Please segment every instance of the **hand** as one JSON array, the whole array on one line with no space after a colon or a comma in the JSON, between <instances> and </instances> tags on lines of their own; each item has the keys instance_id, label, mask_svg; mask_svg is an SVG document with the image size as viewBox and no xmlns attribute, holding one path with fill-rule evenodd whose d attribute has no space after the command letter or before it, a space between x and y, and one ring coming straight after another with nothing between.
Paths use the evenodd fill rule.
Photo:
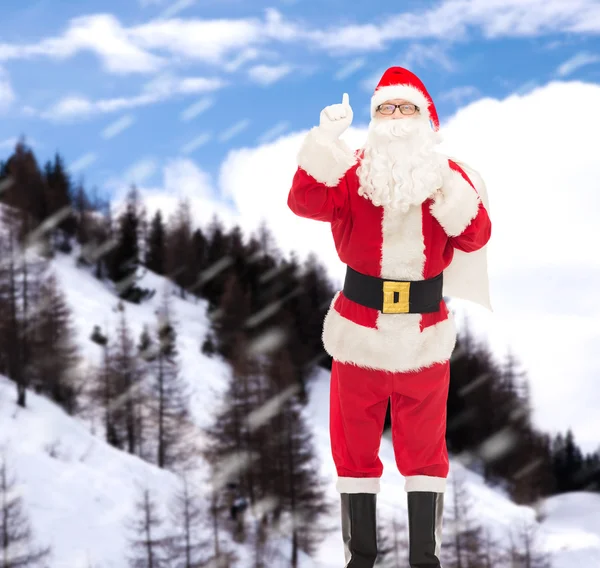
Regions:
<instances>
[{"instance_id":1,"label":"hand","mask_svg":"<svg viewBox=\"0 0 600 568\"><path fill-rule=\"evenodd\" d=\"M319 130L325 135L333 140L337 139L351 124L353 117L353 112L350 106L348 93L343 93L342 104L336 104L328 106L321 111Z\"/></svg>"}]
</instances>

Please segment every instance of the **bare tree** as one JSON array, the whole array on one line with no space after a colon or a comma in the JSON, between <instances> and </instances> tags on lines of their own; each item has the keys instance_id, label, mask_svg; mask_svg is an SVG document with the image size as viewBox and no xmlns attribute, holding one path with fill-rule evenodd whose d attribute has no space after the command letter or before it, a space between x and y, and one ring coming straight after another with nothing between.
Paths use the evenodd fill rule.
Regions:
<instances>
[{"instance_id":1,"label":"bare tree","mask_svg":"<svg viewBox=\"0 0 600 568\"><path fill-rule=\"evenodd\" d=\"M93 403L95 401L102 410L105 435L106 441L111 445L118 448L123 448L123 442L116 418L118 401L117 396L115 380L113 355L109 346L109 341L108 336L103 333L99 326L95 325L90 339L102 348L102 360L90 390L90 396Z\"/></svg>"},{"instance_id":2,"label":"bare tree","mask_svg":"<svg viewBox=\"0 0 600 568\"><path fill-rule=\"evenodd\" d=\"M25 408L27 390L30 386L33 372L33 353L32 336L35 320L35 302L39 295L39 283L46 268L46 262L32 251L27 251L18 238L19 226L7 211L9 209L3 209L0 221L4 233L0 239L0 301L3 317L0 323L0 360L3 360L4 373L17 384L17 404ZM21 211L15 213L20 216Z\"/></svg>"},{"instance_id":3,"label":"bare tree","mask_svg":"<svg viewBox=\"0 0 600 568\"><path fill-rule=\"evenodd\" d=\"M155 434L153 438L156 444L156 462L159 467L184 470L190 467L197 454L193 436L193 426L187 401L189 397L185 383L179 372L176 329L168 296L165 296L158 318L155 343L151 343L145 351L150 385L147 405L150 409L150 418Z\"/></svg>"},{"instance_id":4,"label":"bare tree","mask_svg":"<svg viewBox=\"0 0 600 568\"><path fill-rule=\"evenodd\" d=\"M120 302L119 306L121 316L117 331L117 335L114 347L113 358L114 368L111 374L115 381L117 402L114 409L119 425L125 433L126 447L129 453L140 455L141 435L139 420L139 405L143 403L142 378L136 354L125 314L125 307Z\"/></svg>"},{"instance_id":5,"label":"bare tree","mask_svg":"<svg viewBox=\"0 0 600 568\"><path fill-rule=\"evenodd\" d=\"M78 411L78 398L82 389L81 379L76 376L75 369L79 360L71 320L71 313L54 274L51 274L42 285L40 298L36 307L35 327L32 337L34 349L33 373L32 384L37 391L46 395L59 405L68 413L72 415Z\"/></svg>"},{"instance_id":6,"label":"bare tree","mask_svg":"<svg viewBox=\"0 0 600 568\"><path fill-rule=\"evenodd\" d=\"M540 550L538 530L536 523L523 521L515 528L511 529L510 534L510 547L508 551L508 556L512 567L517 568L551 568L551 563L549 555Z\"/></svg>"},{"instance_id":7,"label":"bare tree","mask_svg":"<svg viewBox=\"0 0 600 568\"><path fill-rule=\"evenodd\" d=\"M0 568L48 568L51 555L51 547L40 547L34 544L34 539L32 530L24 509L24 502L18 491L16 479L9 473L5 450L1 450L0 455Z\"/></svg>"},{"instance_id":8,"label":"bare tree","mask_svg":"<svg viewBox=\"0 0 600 568\"><path fill-rule=\"evenodd\" d=\"M133 568L169 568L169 547L171 540L163 528L163 517L157 512L158 506L152 497L148 488L142 490L141 494L136 503L136 516L127 523L132 535L129 540L132 551L128 558L129 566Z\"/></svg>"},{"instance_id":9,"label":"bare tree","mask_svg":"<svg viewBox=\"0 0 600 568\"><path fill-rule=\"evenodd\" d=\"M193 231L190 204L186 199L181 199L178 204L177 210L169 220L167 228L165 264L165 268L170 278L178 285L181 298L186 297L186 292L195 282L198 275L194 273L193 250Z\"/></svg>"},{"instance_id":10,"label":"bare tree","mask_svg":"<svg viewBox=\"0 0 600 568\"><path fill-rule=\"evenodd\" d=\"M209 539L204 536L206 517L201 500L190 488L189 480L184 476L182 489L175 495L172 510L172 525L176 527L176 531L172 536L170 547L170 556L172 560L171 568L198 568L204 565L208 558L211 543Z\"/></svg>"},{"instance_id":11,"label":"bare tree","mask_svg":"<svg viewBox=\"0 0 600 568\"><path fill-rule=\"evenodd\" d=\"M444 522L448 537L442 544L442 553L444 557L444 566L451 568L480 568L482 556L482 527L476 522L472 513L472 500L469 494L465 479L464 474L457 472L451 478L452 500L448 509L448 515Z\"/></svg>"}]
</instances>

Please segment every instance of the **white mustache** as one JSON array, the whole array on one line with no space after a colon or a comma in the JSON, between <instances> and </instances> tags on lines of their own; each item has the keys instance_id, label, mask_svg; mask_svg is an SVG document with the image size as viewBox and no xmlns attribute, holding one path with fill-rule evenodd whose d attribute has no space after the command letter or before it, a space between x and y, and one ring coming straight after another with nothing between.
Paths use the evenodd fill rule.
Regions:
<instances>
[{"instance_id":1,"label":"white mustache","mask_svg":"<svg viewBox=\"0 0 600 568\"><path fill-rule=\"evenodd\" d=\"M404 138L419 130L423 126L415 119L391 119L389 120L379 120L373 123L373 131L378 137L382 137L387 139Z\"/></svg>"}]
</instances>

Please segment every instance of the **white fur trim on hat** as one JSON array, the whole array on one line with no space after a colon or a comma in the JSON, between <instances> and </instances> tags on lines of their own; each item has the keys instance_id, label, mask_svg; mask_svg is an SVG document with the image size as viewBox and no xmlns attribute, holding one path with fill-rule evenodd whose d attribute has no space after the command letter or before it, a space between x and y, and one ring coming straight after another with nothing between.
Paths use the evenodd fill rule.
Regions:
<instances>
[{"instance_id":1,"label":"white fur trim on hat","mask_svg":"<svg viewBox=\"0 0 600 568\"><path fill-rule=\"evenodd\" d=\"M411 85L405 84L401 85L393 85L381 87L376 90L371 100L371 115L375 117L376 107L388 100L397 99L404 99L418 106L422 114L429 116L429 110L430 102L423 92Z\"/></svg>"}]
</instances>

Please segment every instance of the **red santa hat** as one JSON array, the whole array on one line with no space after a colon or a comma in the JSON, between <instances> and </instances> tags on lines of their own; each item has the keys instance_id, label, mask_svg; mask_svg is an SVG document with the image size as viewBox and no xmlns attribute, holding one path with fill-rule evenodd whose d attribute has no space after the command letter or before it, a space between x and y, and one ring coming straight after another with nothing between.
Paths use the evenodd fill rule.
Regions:
<instances>
[{"instance_id":1,"label":"red santa hat","mask_svg":"<svg viewBox=\"0 0 600 568\"><path fill-rule=\"evenodd\" d=\"M439 120L435 106L432 99L421 80L414 74L408 70L401 67L390 67L383 75L376 88L373 96L371 100L371 116L374 117L378 106L388 100L395 99L404 99L414 104L419 107L421 113L429 118L435 131L439 130Z\"/></svg>"}]
</instances>

